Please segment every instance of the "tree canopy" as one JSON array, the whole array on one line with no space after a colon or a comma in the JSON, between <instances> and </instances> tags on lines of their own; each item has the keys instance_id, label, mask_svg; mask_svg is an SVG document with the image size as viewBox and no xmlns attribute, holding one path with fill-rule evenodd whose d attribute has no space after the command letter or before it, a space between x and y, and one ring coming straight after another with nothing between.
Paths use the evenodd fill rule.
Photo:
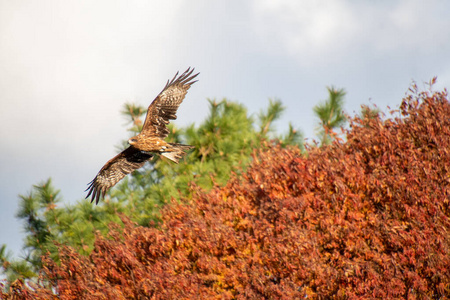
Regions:
<instances>
[{"instance_id":1,"label":"tree canopy","mask_svg":"<svg viewBox=\"0 0 450 300\"><path fill-rule=\"evenodd\" d=\"M366 113L352 118L345 138L323 147L310 147L306 156L295 146L282 147L273 143L267 143L253 151L251 165L244 171L233 174L226 185L214 185L210 191L200 188L199 183L190 185L186 194L178 200L174 198L163 208L159 227L143 227L122 213L123 226L112 222L107 235L96 234L93 251L86 257L69 246L58 245L60 262L47 255L37 282L25 284L23 280L16 280L2 297L29 299L98 299L102 298L129 299L219 298L280 299L322 298L353 299L362 297L415 299L420 298L445 299L450 293L450 166L450 103L446 92L419 92L413 87L411 93L402 101L400 109L387 118L377 113Z\"/></svg>"},{"instance_id":2,"label":"tree canopy","mask_svg":"<svg viewBox=\"0 0 450 300\"><path fill-rule=\"evenodd\" d=\"M313 108L314 112L319 119L319 125L318 130L322 145L326 145L333 141L333 134L335 134L334 129L341 127L346 121L346 117L343 110L344 100L346 93L344 89L337 89L333 87L327 87L327 89L329 96L326 100L318 104Z\"/></svg>"}]
</instances>

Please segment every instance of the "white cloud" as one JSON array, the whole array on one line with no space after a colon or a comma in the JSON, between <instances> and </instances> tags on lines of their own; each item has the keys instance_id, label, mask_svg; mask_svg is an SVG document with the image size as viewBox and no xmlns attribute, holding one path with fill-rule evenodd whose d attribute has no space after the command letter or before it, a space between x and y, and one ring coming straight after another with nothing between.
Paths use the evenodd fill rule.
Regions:
<instances>
[{"instance_id":1,"label":"white cloud","mask_svg":"<svg viewBox=\"0 0 450 300\"><path fill-rule=\"evenodd\" d=\"M441 37L450 35L450 19L446 18L443 19L435 17L438 15L437 10L441 9L440 1L407 1L403 0L398 2L391 10L384 14L387 25L381 30L377 32L376 41L379 48L385 51L415 49L422 52L428 52L432 49L439 46Z\"/></svg>"},{"instance_id":2,"label":"white cloud","mask_svg":"<svg viewBox=\"0 0 450 300\"><path fill-rule=\"evenodd\" d=\"M255 30L261 38L263 44L267 44L271 45L271 51L285 53L297 58L301 64L309 64L305 60L315 56L317 61L322 56L331 52L342 51L357 33L358 29L355 17L350 6L344 1L275 1L268 0L264 1L255 1L254 6Z\"/></svg>"},{"instance_id":3,"label":"white cloud","mask_svg":"<svg viewBox=\"0 0 450 300\"><path fill-rule=\"evenodd\" d=\"M423 51L428 52L434 47L442 46L442 37L450 35L450 18L434 18L441 6L446 6L438 1L398 1L381 4L377 2L357 2L346 0L331 1L323 0L315 1L267 0L253 2L254 31L259 35L262 48L281 55L290 55L302 66L317 66L325 63L336 62L345 57L361 51L366 51L371 55L382 55L388 52L397 51Z\"/></svg>"}]
</instances>

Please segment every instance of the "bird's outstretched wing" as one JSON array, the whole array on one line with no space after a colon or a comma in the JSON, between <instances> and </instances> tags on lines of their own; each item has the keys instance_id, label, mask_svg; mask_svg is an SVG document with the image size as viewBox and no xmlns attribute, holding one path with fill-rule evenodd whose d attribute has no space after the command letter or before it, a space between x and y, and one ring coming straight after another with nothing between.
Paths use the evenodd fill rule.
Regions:
<instances>
[{"instance_id":1,"label":"bird's outstretched wing","mask_svg":"<svg viewBox=\"0 0 450 300\"><path fill-rule=\"evenodd\" d=\"M176 113L179 106L182 102L188 90L195 81L192 81L199 73L191 75L195 69L188 68L184 73L178 76L178 71L172 80L168 81L165 87L149 106L144 124L141 133L142 135L153 136L157 136L164 139L170 133L165 125L169 124L170 120L174 120L177 118Z\"/></svg>"},{"instance_id":2,"label":"bird's outstretched wing","mask_svg":"<svg viewBox=\"0 0 450 300\"><path fill-rule=\"evenodd\" d=\"M135 170L143 166L147 160L151 159L154 155L142 152L132 147L129 147L107 162L101 169L96 176L90 183L86 191L89 190L86 198L92 195L91 202L96 201L97 205L101 196L105 196L106 192L125 176Z\"/></svg>"}]
</instances>

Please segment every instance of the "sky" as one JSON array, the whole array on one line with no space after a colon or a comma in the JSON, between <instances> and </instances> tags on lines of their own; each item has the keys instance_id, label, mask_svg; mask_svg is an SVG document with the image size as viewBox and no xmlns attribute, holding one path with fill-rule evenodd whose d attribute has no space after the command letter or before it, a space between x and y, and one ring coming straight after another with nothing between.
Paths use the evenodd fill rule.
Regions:
<instances>
[{"instance_id":1,"label":"sky","mask_svg":"<svg viewBox=\"0 0 450 300\"><path fill-rule=\"evenodd\" d=\"M228 99L242 103L255 115L267 106L269 97L280 99L287 110L275 125L280 132L287 130L289 122L302 131L309 141L314 138L317 122L312 111L313 106L327 98L327 85L346 89L345 110L350 116L358 112L362 104L374 104L384 111L398 107L413 80L422 88L435 76L439 77L434 90L450 87L450 1L393 0L389 1L318 0L188 1L120 1L0 0L0 244L6 244L15 257L23 257L23 223L15 217L19 202L18 194L27 195L33 186L50 178L64 200L63 205L76 202L84 198L87 185L106 161L116 154L116 146L128 136L125 118L119 113L125 102L133 102L147 107L174 74L190 66L199 71L198 82L193 85L178 112L177 126L200 123L208 114L208 99Z\"/></svg>"}]
</instances>

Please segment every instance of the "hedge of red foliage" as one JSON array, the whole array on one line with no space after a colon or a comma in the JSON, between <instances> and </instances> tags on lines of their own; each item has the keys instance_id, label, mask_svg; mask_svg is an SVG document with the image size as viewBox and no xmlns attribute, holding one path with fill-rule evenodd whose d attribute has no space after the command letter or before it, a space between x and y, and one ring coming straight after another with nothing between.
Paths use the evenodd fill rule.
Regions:
<instances>
[{"instance_id":1,"label":"hedge of red foliage","mask_svg":"<svg viewBox=\"0 0 450 300\"><path fill-rule=\"evenodd\" d=\"M253 163L244 176L232 179L225 187L218 187L207 193L196 189L193 199L187 203L174 203L167 206L162 215L162 223L159 229L139 227L124 218L124 227L112 226L109 238L98 237L92 254L88 257L81 256L66 247L61 247L61 265L46 258L44 271L41 275L42 284L31 287L17 281L4 297L17 297L25 299L49 299L56 293L59 299L229 299L362 298L447 299L450 294L450 107L446 92L414 94L404 99L397 118L383 120L378 117L370 119L353 118L345 142L337 142L328 147L309 149L307 157L301 156L298 149L283 149L274 145L256 153Z\"/></svg>"}]
</instances>

